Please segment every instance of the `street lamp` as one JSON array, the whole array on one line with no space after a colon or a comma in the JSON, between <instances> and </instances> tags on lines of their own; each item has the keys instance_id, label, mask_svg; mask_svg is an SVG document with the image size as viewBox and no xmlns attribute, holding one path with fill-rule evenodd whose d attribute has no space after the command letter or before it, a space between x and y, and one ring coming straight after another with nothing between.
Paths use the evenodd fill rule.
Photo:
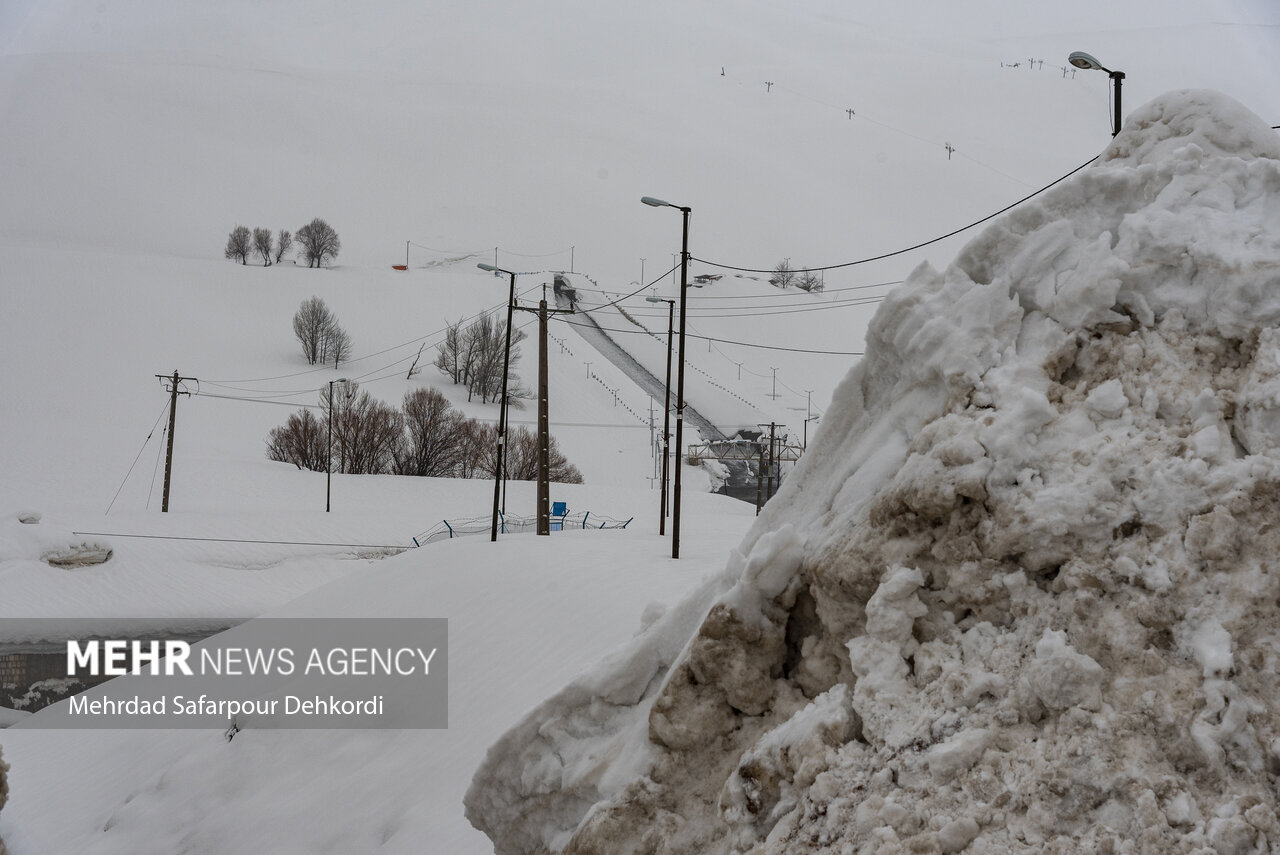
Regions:
<instances>
[{"instance_id":1,"label":"street lamp","mask_svg":"<svg viewBox=\"0 0 1280 855\"><path fill-rule=\"evenodd\" d=\"M1122 82L1126 76L1124 72L1107 69L1093 56L1083 51L1074 51L1069 55L1068 60L1071 65L1077 68L1089 70L1100 70L1106 72L1114 84L1114 102L1113 137L1119 134L1122 120L1121 95Z\"/></svg>"},{"instance_id":2,"label":"street lamp","mask_svg":"<svg viewBox=\"0 0 1280 855\"><path fill-rule=\"evenodd\" d=\"M491 526L491 542L496 542L498 531L499 505L504 464L507 402L507 382L509 370L513 312L515 293L515 278L517 274L485 263L479 263L477 268L492 272L496 275L507 274L510 278L503 371L501 385L495 477L493 506Z\"/></svg>"},{"instance_id":3,"label":"street lamp","mask_svg":"<svg viewBox=\"0 0 1280 855\"><path fill-rule=\"evenodd\" d=\"M330 512L331 496L332 447L333 403L335 385L344 397L349 397L350 393L349 381L345 378L329 381L329 395L328 399L329 407L327 451L326 476L326 513Z\"/></svg>"},{"instance_id":4,"label":"street lamp","mask_svg":"<svg viewBox=\"0 0 1280 855\"><path fill-rule=\"evenodd\" d=\"M810 421L816 421L820 419L820 416L814 415L805 419L804 424L804 436L802 450L807 450L807 426Z\"/></svg>"},{"instance_id":5,"label":"street lamp","mask_svg":"<svg viewBox=\"0 0 1280 855\"><path fill-rule=\"evenodd\" d=\"M673 327L675 301L654 296L648 296L645 300L655 303L666 302L669 308L669 320L665 388L664 421L662 451L663 455L660 508L660 535L665 534L665 519L667 515L667 498L670 422L670 389L672 350L674 326Z\"/></svg>"},{"instance_id":6,"label":"street lamp","mask_svg":"<svg viewBox=\"0 0 1280 855\"><path fill-rule=\"evenodd\" d=\"M684 399L685 340L688 279L688 236L691 208L677 205L652 197L646 196L641 199L643 204L655 207L672 207L681 211L683 220L681 262L680 315L679 341L680 359L678 368L676 436L677 460L675 471L673 494L673 532L672 555L673 559L679 559L679 542L681 511L681 472L682 438Z\"/></svg>"}]
</instances>

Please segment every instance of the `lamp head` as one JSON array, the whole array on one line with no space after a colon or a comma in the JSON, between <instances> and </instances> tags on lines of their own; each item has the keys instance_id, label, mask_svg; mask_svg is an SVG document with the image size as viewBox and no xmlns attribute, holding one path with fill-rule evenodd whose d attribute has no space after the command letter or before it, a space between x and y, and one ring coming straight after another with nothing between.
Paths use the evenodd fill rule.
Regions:
<instances>
[{"instance_id":1,"label":"lamp head","mask_svg":"<svg viewBox=\"0 0 1280 855\"><path fill-rule=\"evenodd\" d=\"M648 196L644 196L641 200L643 204L650 206L657 207L670 206L670 203L654 197Z\"/></svg>"},{"instance_id":2,"label":"lamp head","mask_svg":"<svg viewBox=\"0 0 1280 855\"><path fill-rule=\"evenodd\" d=\"M1083 51L1073 51L1068 58L1068 62L1073 66L1077 68L1089 70L1101 70L1110 74L1110 70L1106 68L1093 56Z\"/></svg>"},{"instance_id":3,"label":"lamp head","mask_svg":"<svg viewBox=\"0 0 1280 855\"><path fill-rule=\"evenodd\" d=\"M496 266L485 263L481 263L477 264L478 268L483 270L495 272L499 272L499 270Z\"/></svg>"}]
</instances>

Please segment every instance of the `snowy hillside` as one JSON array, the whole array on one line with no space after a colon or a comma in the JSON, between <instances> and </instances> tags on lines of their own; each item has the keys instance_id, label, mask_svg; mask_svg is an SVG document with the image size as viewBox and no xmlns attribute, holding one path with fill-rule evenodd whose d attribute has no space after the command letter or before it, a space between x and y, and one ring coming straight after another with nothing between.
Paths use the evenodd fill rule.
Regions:
<instances>
[{"instance_id":1,"label":"snowy hillside","mask_svg":"<svg viewBox=\"0 0 1280 855\"><path fill-rule=\"evenodd\" d=\"M972 851L1266 852L1280 842L1274 786L1280 760L1275 549L1277 326L1280 321L1280 240L1269 226L1280 213L1280 140L1264 122L1219 93L1183 90L1139 108L1096 166L989 228L941 272L923 266L887 300L870 328L867 358L841 385L821 437L732 557L727 570L621 654L542 704L492 748L467 797L468 815L502 853Z\"/></svg>"}]
</instances>

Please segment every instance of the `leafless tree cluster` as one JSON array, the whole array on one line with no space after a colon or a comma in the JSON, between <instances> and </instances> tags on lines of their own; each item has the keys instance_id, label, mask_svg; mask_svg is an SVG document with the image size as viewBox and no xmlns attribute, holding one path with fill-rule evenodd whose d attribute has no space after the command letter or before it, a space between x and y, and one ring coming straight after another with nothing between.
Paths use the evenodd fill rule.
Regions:
<instances>
[{"instance_id":1,"label":"leafless tree cluster","mask_svg":"<svg viewBox=\"0 0 1280 855\"><path fill-rule=\"evenodd\" d=\"M334 366L350 358L351 346L350 336L338 323L336 318L321 298L315 296L303 301L293 319L293 330L302 347L303 353L310 364L333 362Z\"/></svg>"},{"instance_id":2,"label":"leafless tree cluster","mask_svg":"<svg viewBox=\"0 0 1280 855\"><path fill-rule=\"evenodd\" d=\"M492 314L484 314L464 328L460 320L447 326L444 339L437 347L436 366L456 384L466 385L469 401L478 396L482 404L498 400L501 396L503 367L506 345L506 322L495 318ZM521 407L520 399L528 394L514 374L514 370L521 357L517 345L527 337L521 330L512 329L511 350L507 380L507 402L509 406Z\"/></svg>"},{"instance_id":3,"label":"leafless tree cluster","mask_svg":"<svg viewBox=\"0 0 1280 855\"><path fill-rule=\"evenodd\" d=\"M307 409L291 415L284 425L271 430L267 442L268 459L292 463L304 470L325 471L332 459L332 471L353 474L389 474L465 478L487 478L493 476L498 435L495 426L463 417L436 389L421 388L407 392L399 410L378 401L349 383L345 394L336 394L332 404L332 458L329 445L330 405L328 388L321 392L320 416ZM537 471L537 438L535 433L521 426L508 434L507 475L516 480L536 480ZM549 447L550 480L565 483L583 483L580 471L568 461L552 437Z\"/></svg>"},{"instance_id":4,"label":"leafless tree cluster","mask_svg":"<svg viewBox=\"0 0 1280 855\"><path fill-rule=\"evenodd\" d=\"M237 225L229 235L223 254L229 260L238 261L243 265L247 265L248 258L252 255L261 260L263 266L269 266L274 262L279 263L292 246L292 237L287 230L281 230L273 245L272 230L255 227L251 230L244 225Z\"/></svg>"},{"instance_id":5,"label":"leafless tree cluster","mask_svg":"<svg viewBox=\"0 0 1280 855\"><path fill-rule=\"evenodd\" d=\"M789 259L784 259L776 265L769 280L770 284L779 288L796 287L802 290L813 292L823 292L823 280L819 274L809 269L796 269L791 266Z\"/></svg>"},{"instance_id":6,"label":"leafless tree cluster","mask_svg":"<svg viewBox=\"0 0 1280 855\"><path fill-rule=\"evenodd\" d=\"M315 218L308 224L300 228L294 236L294 240L299 244L299 255L307 261L308 267L322 267L326 261L331 261L339 254L341 243L337 232L323 219Z\"/></svg>"}]
</instances>

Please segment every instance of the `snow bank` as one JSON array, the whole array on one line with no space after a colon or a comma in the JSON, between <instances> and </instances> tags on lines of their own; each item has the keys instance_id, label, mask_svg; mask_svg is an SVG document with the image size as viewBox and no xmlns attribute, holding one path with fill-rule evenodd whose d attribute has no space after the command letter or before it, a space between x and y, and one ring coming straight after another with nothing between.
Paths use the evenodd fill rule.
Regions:
<instances>
[{"instance_id":1,"label":"snow bank","mask_svg":"<svg viewBox=\"0 0 1280 855\"><path fill-rule=\"evenodd\" d=\"M8 781L7 776L8 770L8 766L3 759L2 753L0 753L0 808L2 810L8 798ZM0 839L0 855L7 855L8 851L2 839Z\"/></svg>"},{"instance_id":2,"label":"snow bank","mask_svg":"<svg viewBox=\"0 0 1280 855\"><path fill-rule=\"evenodd\" d=\"M1266 124L1221 94L1182 90L1137 110L1094 166L989 227L942 273L924 264L883 304L868 333L867 358L845 378L809 453L731 558L726 572L600 667L544 703L491 749L467 796L468 817L506 853L1266 852L1280 847L1276 810L1280 752L1280 576L1273 562L1280 551L1280 434L1280 142Z\"/></svg>"}]
</instances>

